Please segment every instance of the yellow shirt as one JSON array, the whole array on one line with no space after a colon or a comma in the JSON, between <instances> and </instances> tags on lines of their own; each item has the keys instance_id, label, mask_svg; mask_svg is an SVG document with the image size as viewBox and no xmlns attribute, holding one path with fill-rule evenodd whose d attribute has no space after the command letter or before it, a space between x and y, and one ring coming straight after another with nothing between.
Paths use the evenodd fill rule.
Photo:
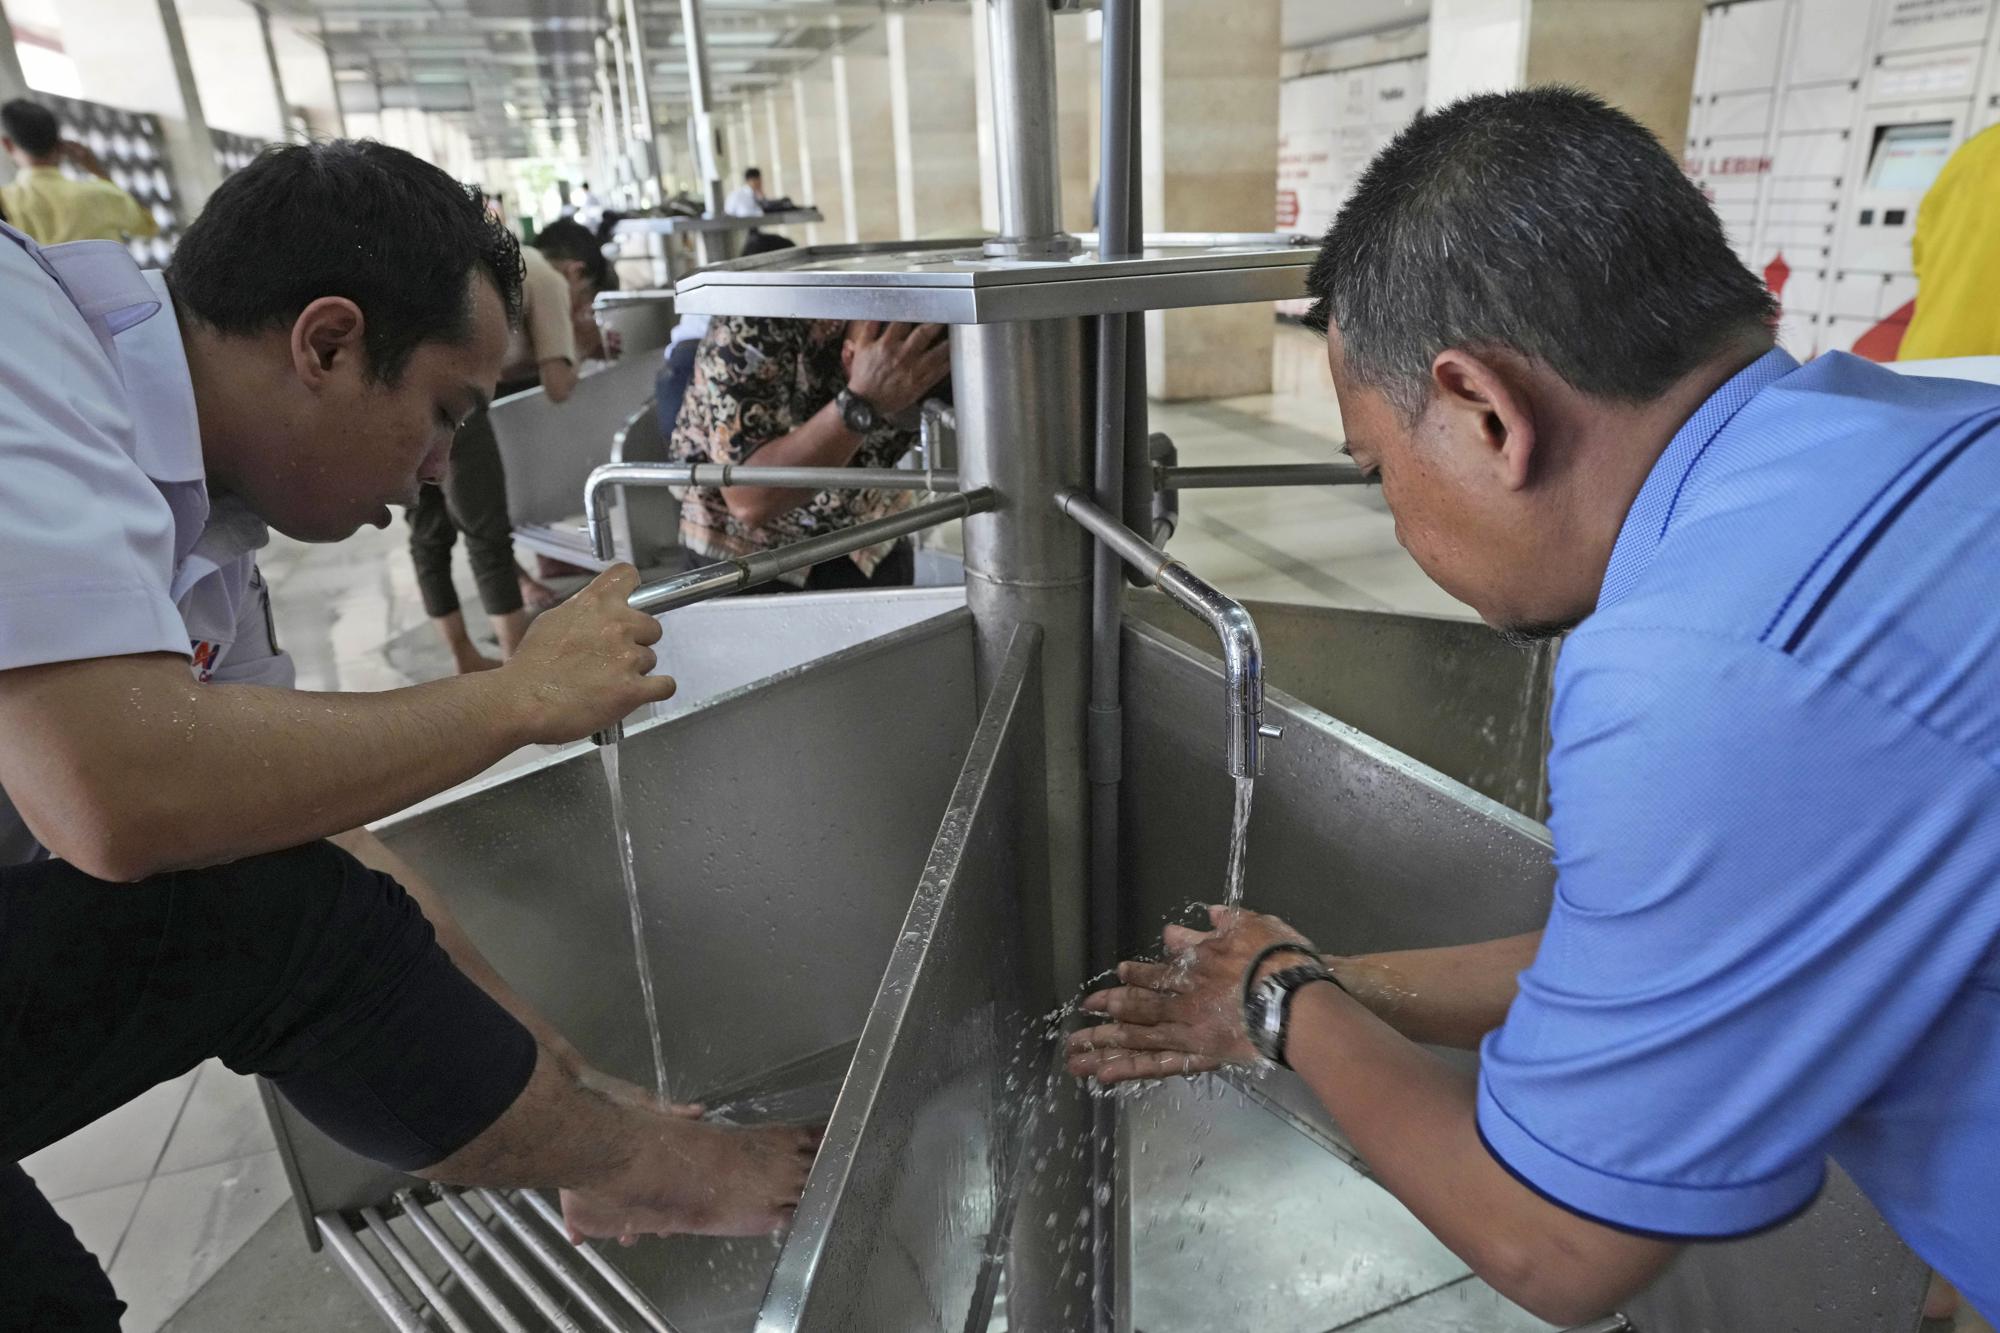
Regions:
<instances>
[{"instance_id":1,"label":"yellow shirt","mask_svg":"<svg viewBox=\"0 0 2000 1333\"><path fill-rule=\"evenodd\" d=\"M1912 254L1919 285L1915 310L1897 354L1901 360L2000 354L2000 125L1972 137L1952 155L1920 204Z\"/></svg>"},{"instance_id":2,"label":"yellow shirt","mask_svg":"<svg viewBox=\"0 0 2000 1333\"><path fill-rule=\"evenodd\" d=\"M12 182L0 187L0 205L8 222L44 246L85 239L124 240L127 236L148 237L158 234L158 227L151 213L115 184L101 179L73 180L51 165L24 168Z\"/></svg>"}]
</instances>

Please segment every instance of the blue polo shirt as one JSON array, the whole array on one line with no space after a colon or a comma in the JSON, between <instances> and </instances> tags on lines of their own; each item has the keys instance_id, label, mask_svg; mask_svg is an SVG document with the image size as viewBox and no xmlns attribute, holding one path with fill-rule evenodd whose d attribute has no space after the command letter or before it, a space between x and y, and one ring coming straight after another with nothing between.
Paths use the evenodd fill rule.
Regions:
<instances>
[{"instance_id":1,"label":"blue polo shirt","mask_svg":"<svg viewBox=\"0 0 2000 1333\"><path fill-rule=\"evenodd\" d=\"M1987 1312L2000 1305L2000 732L2000 388L1901 376L1841 353L1799 364L1774 350L1727 382L1674 437L1629 510L1592 616L1568 638L1558 665L1549 772L1558 882L1546 935L1505 1023L1484 1044L1477 1122L1490 1150L1523 1181L1573 1210L1626 1228L1691 1238L1732 1236L1778 1223L1813 1200L1829 1157L1841 1163L1910 1245Z\"/></svg>"}]
</instances>

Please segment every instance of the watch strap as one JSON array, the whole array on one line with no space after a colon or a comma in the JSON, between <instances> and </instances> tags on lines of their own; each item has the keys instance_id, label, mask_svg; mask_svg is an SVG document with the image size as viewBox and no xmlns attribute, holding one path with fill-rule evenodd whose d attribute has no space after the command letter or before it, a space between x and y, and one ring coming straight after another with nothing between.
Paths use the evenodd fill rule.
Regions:
<instances>
[{"instance_id":1,"label":"watch strap","mask_svg":"<svg viewBox=\"0 0 2000 1333\"><path fill-rule=\"evenodd\" d=\"M1288 968L1268 978L1265 984L1272 993L1279 1010L1275 1039L1270 1056L1280 1067L1291 1068L1286 1055L1292 1002L1298 991L1308 984L1321 981L1329 982L1339 987L1340 983L1322 963L1316 961Z\"/></svg>"}]
</instances>

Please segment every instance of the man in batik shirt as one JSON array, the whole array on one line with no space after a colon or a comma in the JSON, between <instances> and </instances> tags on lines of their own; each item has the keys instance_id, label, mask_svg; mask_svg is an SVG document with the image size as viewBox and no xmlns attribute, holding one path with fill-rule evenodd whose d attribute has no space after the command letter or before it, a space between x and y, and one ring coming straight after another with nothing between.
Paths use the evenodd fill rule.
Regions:
<instances>
[{"instance_id":1,"label":"man in batik shirt","mask_svg":"<svg viewBox=\"0 0 2000 1333\"><path fill-rule=\"evenodd\" d=\"M949 374L949 347L940 325L716 317L704 336L669 448L676 461L727 463L750 466L889 468L915 445L917 410L925 394ZM910 503L910 493L869 490L821 491L736 485L683 492L682 542L699 557L718 561L887 516ZM911 584L915 552L905 540L873 546L792 575L765 587L818 590Z\"/></svg>"}]
</instances>

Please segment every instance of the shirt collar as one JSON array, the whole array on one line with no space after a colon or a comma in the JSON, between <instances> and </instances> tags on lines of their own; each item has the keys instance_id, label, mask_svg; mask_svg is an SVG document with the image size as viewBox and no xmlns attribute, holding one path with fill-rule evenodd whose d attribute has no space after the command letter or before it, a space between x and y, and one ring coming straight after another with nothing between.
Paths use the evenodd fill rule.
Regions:
<instances>
[{"instance_id":1,"label":"shirt collar","mask_svg":"<svg viewBox=\"0 0 2000 1333\"><path fill-rule=\"evenodd\" d=\"M1600 610L1614 604L1631 590L1649 565L1671 523L1681 492L1710 445L1742 408L1767 387L1799 367L1798 361L1782 348L1773 348L1730 378L1708 398L1678 430L1650 472L1623 523L1604 576L1597 605Z\"/></svg>"}]
</instances>

